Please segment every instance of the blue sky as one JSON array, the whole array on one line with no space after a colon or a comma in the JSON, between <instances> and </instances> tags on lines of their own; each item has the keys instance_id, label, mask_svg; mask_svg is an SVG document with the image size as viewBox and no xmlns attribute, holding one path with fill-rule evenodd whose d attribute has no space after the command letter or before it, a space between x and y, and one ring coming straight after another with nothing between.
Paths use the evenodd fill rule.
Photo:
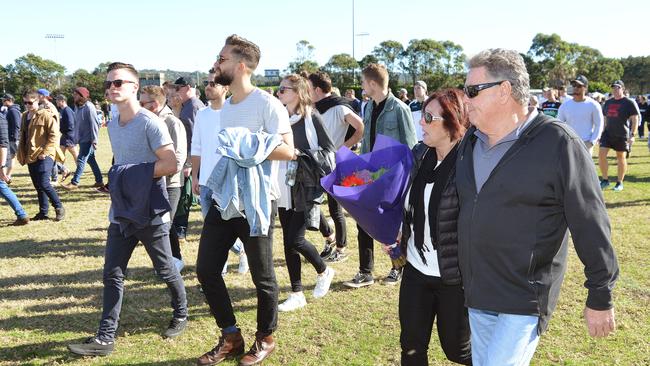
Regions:
<instances>
[{"instance_id":1,"label":"blue sky","mask_svg":"<svg viewBox=\"0 0 650 366\"><path fill-rule=\"evenodd\" d=\"M267 1L247 0L230 1L186 0L173 2L148 0L79 1L75 0L54 2L41 0L31 0L29 4L14 2L13 9L5 7L0 23L5 31L0 58L0 64L6 65L28 52L54 60L66 67L68 74L80 68L91 70L101 62L118 60L133 63L138 69L153 68L185 71L208 70L229 34L237 33L257 43L263 52L258 72L262 74L264 69L284 69L296 56L296 43L304 38L314 46L316 61L322 65L335 53L352 53L352 0L309 1L285 0ZM499 47L527 51L536 33L558 33L564 40L596 48L609 57L643 56L650 55L650 32L647 25L648 7L646 0L615 1L611 0L575 1L517 1L355 0L355 33L369 33L356 37L355 54L359 60L383 40L397 40L406 46L410 39L430 38L441 41L449 40L461 45L468 56L486 48ZM47 33L63 34L65 38L57 40L45 39Z\"/></svg>"}]
</instances>

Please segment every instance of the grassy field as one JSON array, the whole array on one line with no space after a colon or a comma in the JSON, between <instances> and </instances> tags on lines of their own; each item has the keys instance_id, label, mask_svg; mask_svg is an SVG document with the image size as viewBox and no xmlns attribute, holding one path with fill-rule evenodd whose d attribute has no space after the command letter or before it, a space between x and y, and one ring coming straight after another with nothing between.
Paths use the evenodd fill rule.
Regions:
<instances>
[{"instance_id":1,"label":"grassy field","mask_svg":"<svg viewBox=\"0 0 650 366\"><path fill-rule=\"evenodd\" d=\"M130 264L116 349L112 355L102 358L83 358L69 354L66 345L92 335L99 322L102 298L101 272L109 202L108 196L96 192L89 186L94 182L89 167L78 191L68 192L58 189L67 211L67 216L64 222L34 222L25 227L6 226L16 218L3 201L0 211L0 365L191 365L199 355L213 347L217 339L217 328L200 291L194 269L201 224L199 207L194 208L190 218L189 245L183 249L187 267L183 272L190 308L191 319L187 332L174 341L162 339L161 335L171 316L167 289L154 275L150 261L141 245L134 253ZM621 275L614 293L618 327L614 336L604 339L593 339L587 335L582 314L586 293L582 266L573 250L559 303L548 332L544 334L533 361L537 365L650 365L650 178L650 156L643 140L634 145L624 192L606 191L605 195L612 223L612 235L621 268ZM307 289L308 306L296 312L280 314L276 353L264 365L399 365L399 323L397 315L398 288L378 284L360 290L348 290L341 283L356 274L358 263L355 224L348 223L351 260L333 266L337 271L331 291L325 298L316 301L310 298L316 275L311 265L303 264L303 281ZM256 299L250 276L236 274L237 258L232 257L226 281L231 291L238 321L249 346L255 330ZM31 217L38 212L37 200L26 169L21 167L15 172L12 186ZM290 291L278 225L276 233L274 250L281 302ZM102 128L99 155L100 166L107 172L111 156L106 130ZM434 333L431 343L430 364L448 365ZM376 276L383 277L389 269L389 259L376 249ZM322 240L318 234L308 233L320 250Z\"/></svg>"}]
</instances>

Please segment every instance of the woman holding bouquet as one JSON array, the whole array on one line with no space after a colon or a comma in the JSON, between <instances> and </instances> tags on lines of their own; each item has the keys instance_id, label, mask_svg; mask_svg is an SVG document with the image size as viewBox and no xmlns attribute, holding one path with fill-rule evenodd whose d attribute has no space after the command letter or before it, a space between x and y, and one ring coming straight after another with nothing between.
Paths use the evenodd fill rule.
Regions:
<instances>
[{"instance_id":1,"label":"woman holding bouquet","mask_svg":"<svg viewBox=\"0 0 650 366\"><path fill-rule=\"evenodd\" d=\"M283 233L283 242L287 267L291 283L292 291L287 300L278 306L279 311L290 311L306 306L301 280L301 254L313 265L318 275L313 294L314 299L327 295L335 271L328 267L313 244L305 238L305 233L308 228L317 230L321 220L319 206L323 191L320 185L320 178L331 170L334 146L323 125L320 115L312 109L307 80L298 74L290 74L283 79L278 90L278 97L288 110L296 149L293 160L289 162L282 162L278 176L281 196L278 202L279 216Z\"/></svg>"},{"instance_id":2,"label":"woman holding bouquet","mask_svg":"<svg viewBox=\"0 0 650 366\"><path fill-rule=\"evenodd\" d=\"M471 365L470 332L467 310L464 305L464 295L458 263L457 223L458 211L458 198L455 185L455 167L458 145L469 124L462 92L455 89L447 89L436 92L424 102L422 118L419 122L423 130L423 140L413 148L415 162L410 175L410 190L406 197L402 235L400 243L402 252L406 254L407 263L404 269L399 302L401 357L402 365L428 365L427 351L434 321L437 317L437 329L442 348L449 360L466 365Z\"/></svg>"}]
</instances>

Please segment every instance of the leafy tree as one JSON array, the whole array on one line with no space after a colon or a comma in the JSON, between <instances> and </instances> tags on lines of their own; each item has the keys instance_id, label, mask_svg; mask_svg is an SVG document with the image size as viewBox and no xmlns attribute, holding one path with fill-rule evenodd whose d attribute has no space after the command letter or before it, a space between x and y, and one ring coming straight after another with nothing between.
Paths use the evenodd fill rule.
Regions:
<instances>
[{"instance_id":1,"label":"leafy tree","mask_svg":"<svg viewBox=\"0 0 650 366\"><path fill-rule=\"evenodd\" d=\"M437 86L433 84L439 84L439 79L436 83L432 83L433 79L437 79L441 76L434 74L442 69L442 64L440 60L444 57L445 48L442 44L432 39L424 39L420 40L414 39L409 42L409 45L403 54L403 59L401 66L411 77L413 85L419 78L432 84L431 89L434 90Z\"/></svg>"},{"instance_id":2,"label":"leafy tree","mask_svg":"<svg viewBox=\"0 0 650 366\"><path fill-rule=\"evenodd\" d=\"M362 70L367 66L370 64L374 63L375 64L379 63L379 60L373 54L369 54L365 56L358 62L359 64L359 68Z\"/></svg>"},{"instance_id":3,"label":"leafy tree","mask_svg":"<svg viewBox=\"0 0 650 366\"><path fill-rule=\"evenodd\" d=\"M631 57L631 56L620 60L624 70L622 77L626 86L632 94L648 93L650 90L650 56Z\"/></svg>"},{"instance_id":4,"label":"leafy tree","mask_svg":"<svg viewBox=\"0 0 650 366\"><path fill-rule=\"evenodd\" d=\"M359 66L356 60L350 55L346 53L333 55L328 62L324 65L323 69L330 74L333 84L340 86L354 85L355 80L354 75L355 71Z\"/></svg>"},{"instance_id":5,"label":"leafy tree","mask_svg":"<svg viewBox=\"0 0 650 366\"><path fill-rule=\"evenodd\" d=\"M8 92L19 94L28 89L45 88L51 90L61 86L64 77L65 67L51 60L45 59L30 53L17 59L14 63L6 67L7 82L6 88Z\"/></svg>"},{"instance_id":6,"label":"leafy tree","mask_svg":"<svg viewBox=\"0 0 650 366\"><path fill-rule=\"evenodd\" d=\"M286 71L288 73L300 73L301 71L305 71L309 73L313 73L319 69L319 65L313 58L314 46L305 40L300 40L296 45L297 52L297 56L295 60L289 63L289 65Z\"/></svg>"},{"instance_id":7,"label":"leafy tree","mask_svg":"<svg viewBox=\"0 0 650 366\"><path fill-rule=\"evenodd\" d=\"M543 76L545 84L556 86L563 85L571 78L575 76L576 72L575 61L577 57L576 52L576 45L562 40L558 34L547 35L539 33L534 38L527 54L541 66L541 75Z\"/></svg>"},{"instance_id":8,"label":"leafy tree","mask_svg":"<svg viewBox=\"0 0 650 366\"><path fill-rule=\"evenodd\" d=\"M386 67L390 77L390 79L394 79L398 75L399 71L399 60L401 56L404 51L403 45L397 41L389 40L387 41L382 41L379 45L375 47L371 54L373 55L378 62L384 64Z\"/></svg>"},{"instance_id":9,"label":"leafy tree","mask_svg":"<svg viewBox=\"0 0 650 366\"><path fill-rule=\"evenodd\" d=\"M70 78L70 82L71 88L74 88L82 86L87 88L89 90L92 100L97 100L101 101L105 99L103 86L103 82L105 79L105 72L90 73L83 69L79 69L72 74Z\"/></svg>"}]
</instances>

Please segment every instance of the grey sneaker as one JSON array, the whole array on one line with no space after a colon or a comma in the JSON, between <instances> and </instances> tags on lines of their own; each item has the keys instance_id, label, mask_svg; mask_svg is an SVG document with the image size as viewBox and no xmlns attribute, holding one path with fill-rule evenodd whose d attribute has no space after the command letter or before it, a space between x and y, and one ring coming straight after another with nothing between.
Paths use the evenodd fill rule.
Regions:
<instances>
[{"instance_id":1,"label":"grey sneaker","mask_svg":"<svg viewBox=\"0 0 650 366\"><path fill-rule=\"evenodd\" d=\"M164 338L174 338L178 336L184 332L187 326L188 322L188 318L186 317L181 319L179 318L172 318L167 329L164 333Z\"/></svg>"},{"instance_id":2,"label":"grey sneaker","mask_svg":"<svg viewBox=\"0 0 650 366\"><path fill-rule=\"evenodd\" d=\"M348 287L355 288L359 288L367 286L374 284L374 280L372 274L368 273L369 274L358 272L354 277L352 280L344 282L343 284Z\"/></svg>"},{"instance_id":3,"label":"grey sneaker","mask_svg":"<svg viewBox=\"0 0 650 366\"><path fill-rule=\"evenodd\" d=\"M90 337L82 343L78 344L69 344L68 347L69 351L73 353L78 355L89 356L105 356L110 354L114 349L114 342L103 342L99 340L95 337Z\"/></svg>"},{"instance_id":4,"label":"grey sneaker","mask_svg":"<svg viewBox=\"0 0 650 366\"><path fill-rule=\"evenodd\" d=\"M338 263L346 261L349 257L346 253L341 251L335 250L332 255L331 254L328 258L324 259L325 262L330 263Z\"/></svg>"},{"instance_id":5,"label":"grey sneaker","mask_svg":"<svg viewBox=\"0 0 650 366\"><path fill-rule=\"evenodd\" d=\"M326 241L323 249L320 254L320 256L323 260L327 260L332 255L335 250L336 246L336 242L328 242Z\"/></svg>"},{"instance_id":6,"label":"grey sneaker","mask_svg":"<svg viewBox=\"0 0 650 366\"><path fill-rule=\"evenodd\" d=\"M398 283L401 279L402 275L402 271L401 267L400 269L391 268L391 269L386 277L382 282L382 284L387 285L394 285Z\"/></svg>"}]
</instances>

